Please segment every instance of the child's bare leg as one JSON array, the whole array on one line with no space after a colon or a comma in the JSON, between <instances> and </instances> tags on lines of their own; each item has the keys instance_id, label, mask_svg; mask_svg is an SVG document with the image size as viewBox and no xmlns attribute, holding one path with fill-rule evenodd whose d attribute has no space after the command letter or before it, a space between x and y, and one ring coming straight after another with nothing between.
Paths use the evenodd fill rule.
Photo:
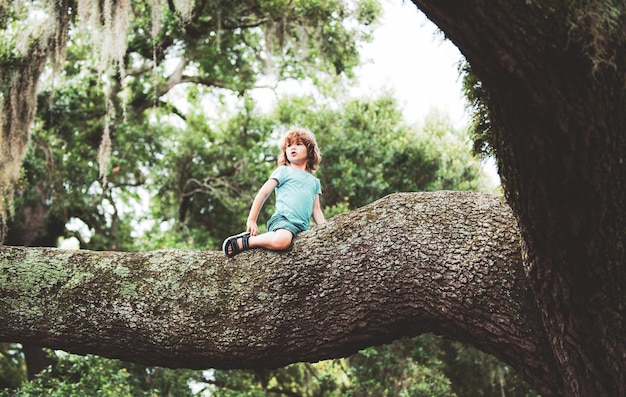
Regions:
<instances>
[{"instance_id":1,"label":"child's bare leg","mask_svg":"<svg viewBox=\"0 0 626 397\"><path fill-rule=\"evenodd\" d=\"M264 248L272 250L284 250L288 248L291 244L293 238L293 234L289 230L285 229L278 229L278 230L257 235L258 236L250 236L249 241L249 248Z\"/></svg>"}]
</instances>

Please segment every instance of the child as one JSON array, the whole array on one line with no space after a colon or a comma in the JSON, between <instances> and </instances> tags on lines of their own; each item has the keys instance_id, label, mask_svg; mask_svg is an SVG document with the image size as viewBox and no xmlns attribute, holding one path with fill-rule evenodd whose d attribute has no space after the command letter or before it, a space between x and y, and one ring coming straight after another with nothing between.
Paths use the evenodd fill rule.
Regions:
<instances>
[{"instance_id":1,"label":"child","mask_svg":"<svg viewBox=\"0 0 626 397\"><path fill-rule=\"evenodd\" d=\"M250 248L264 248L272 250L284 250L289 248L296 234L309 229L311 215L318 225L326 222L320 206L321 185L319 179L312 175L321 161L321 155L313 134L308 129L297 127L289 130L281 143L281 153L278 160L279 165L260 189L253 202L247 221L247 231L243 233L229 237L224 242L222 248L225 254L230 257ZM267 223L267 232L259 235L257 224L257 217L267 198L276 189L276 206L274 214Z\"/></svg>"}]
</instances>

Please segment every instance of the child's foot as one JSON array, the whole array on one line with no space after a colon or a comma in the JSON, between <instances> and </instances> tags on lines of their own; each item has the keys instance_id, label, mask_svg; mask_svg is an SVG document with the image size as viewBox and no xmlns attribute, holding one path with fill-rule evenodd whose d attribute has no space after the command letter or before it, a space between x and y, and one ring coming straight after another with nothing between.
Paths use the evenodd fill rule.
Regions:
<instances>
[{"instance_id":1,"label":"child's foot","mask_svg":"<svg viewBox=\"0 0 626 397\"><path fill-rule=\"evenodd\" d=\"M223 243L222 248L223 252L229 257L232 257L239 253L249 249L249 242L250 232L244 232L242 233L228 237ZM242 240L240 244L238 240Z\"/></svg>"}]
</instances>

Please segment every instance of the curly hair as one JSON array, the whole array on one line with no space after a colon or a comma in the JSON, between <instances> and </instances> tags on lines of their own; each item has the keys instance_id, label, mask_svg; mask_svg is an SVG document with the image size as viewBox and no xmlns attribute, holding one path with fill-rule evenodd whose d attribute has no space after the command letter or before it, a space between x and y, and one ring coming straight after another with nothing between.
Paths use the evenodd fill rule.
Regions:
<instances>
[{"instance_id":1,"label":"curly hair","mask_svg":"<svg viewBox=\"0 0 626 397\"><path fill-rule=\"evenodd\" d=\"M306 170L312 174L318 167L321 160L321 153L319 149L313 133L309 129L301 127L292 127L286 134L281 143L280 148L281 152L278 158L278 165L288 165L289 161L287 157L286 151L289 144L300 142L306 146L307 150L307 161Z\"/></svg>"}]
</instances>

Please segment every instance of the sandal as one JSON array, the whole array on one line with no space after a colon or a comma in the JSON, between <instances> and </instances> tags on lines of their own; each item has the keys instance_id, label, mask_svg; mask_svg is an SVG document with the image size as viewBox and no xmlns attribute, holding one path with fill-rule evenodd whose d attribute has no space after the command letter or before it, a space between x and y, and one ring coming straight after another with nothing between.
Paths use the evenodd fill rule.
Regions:
<instances>
[{"instance_id":1,"label":"sandal","mask_svg":"<svg viewBox=\"0 0 626 397\"><path fill-rule=\"evenodd\" d=\"M250 232L245 232L229 237L223 242L222 248L224 253L229 257L233 257L237 254L244 251L249 249L249 245L248 241L250 236ZM237 241L240 237L242 240L242 248L239 248ZM229 247L231 251L229 254Z\"/></svg>"}]
</instances>

